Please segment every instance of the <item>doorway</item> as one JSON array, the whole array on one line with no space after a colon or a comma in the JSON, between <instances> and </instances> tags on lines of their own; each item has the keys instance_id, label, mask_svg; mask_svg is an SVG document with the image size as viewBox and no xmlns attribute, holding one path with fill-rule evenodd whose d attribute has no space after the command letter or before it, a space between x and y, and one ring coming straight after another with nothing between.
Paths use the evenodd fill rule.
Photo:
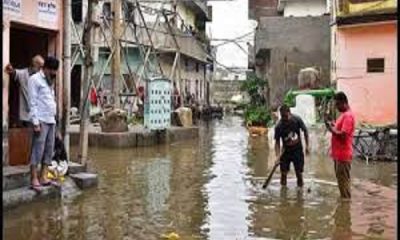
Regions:
<instances>
[{"instance_id":1,"label":"doorway","mask_svg":"<svg viewBox=\"0 0 400 240\"><path fill-rule=\"evenodd\" d=\"M10 52L9 61L12 65L14 69L22 69L29 66L33 57L38 54L45 57L49 54L49 44L56 36L55 32L46 31L26 25L11 23L10 30ZM19 83L10 78L9 93L9 133L8 137L9 145L9 163L11 166L16 165L25 165L29 164L29 158L31 146L31 138L32 130L31 128L23 127L19 118L19 112L20 102L19 98L20 92L20 88Z\"/></svg>"}]
</instances>

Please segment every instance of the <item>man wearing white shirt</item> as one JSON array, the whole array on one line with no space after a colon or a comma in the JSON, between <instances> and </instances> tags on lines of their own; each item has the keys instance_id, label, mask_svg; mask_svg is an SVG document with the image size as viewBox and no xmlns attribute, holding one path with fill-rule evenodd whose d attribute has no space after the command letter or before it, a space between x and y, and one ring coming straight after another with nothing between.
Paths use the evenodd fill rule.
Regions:
<instances>
[{"instance_id":1,"label":"man wearing white shirt","mask_svg":"<svg viewBox=\"0 0 400 240\"><path fill-rule=\"evenodd\" d=\"M30 115L33 126L34 134L32 145L31 159L31 177L32 189L38 189L41 185L45 186L51 184L51 182L47 177L48 167L51 163L53 154L56 130L56 103L54 89L54 83L59 65L59 61L53 57L47 57L42 70L31 76L28 82ZM39 182L37 170L40 163L42 164L41 175L41 181Z\"/></svg>"}]
</instances>

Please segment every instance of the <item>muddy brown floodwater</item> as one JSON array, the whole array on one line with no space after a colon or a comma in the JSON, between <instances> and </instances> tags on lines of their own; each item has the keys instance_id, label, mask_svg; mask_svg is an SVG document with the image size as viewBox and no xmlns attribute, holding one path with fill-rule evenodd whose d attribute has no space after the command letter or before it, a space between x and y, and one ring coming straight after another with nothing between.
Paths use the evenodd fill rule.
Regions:
<instances>
[{"instance_id":1,"label":"muddy brown floodwater","mask_svg":"<svg viewBox=\"0 0 400 240\"><path fill-rule=\"evenodd\" d=\"M341 203L338 199L338 192L335 182L332 163L326 156L321 156L315 153L306 158L304 192L296 189L293 171L291 173L287 189L281 189L278 182L279 169L267 190L261 190L262 181L274 161L266 139L259 137L253 138L248 136L240 118L232 116L224 119L202 124L199 139L161 146L123 150L115 150L95 148L90 149L91 162L90 167L99 173L99 184L97 188L88 190L73 198L58 199L28 204L4 213L4 223L3 238L9 240L41 240L108 239L112 240L141 239L160 239L160 235L175 232L184 240L189 239L329 239L396 239L396 215L397 163L372 163L368 165L363 161L355 160L352 167L353 187L353 201L349 203Z\"/></svg>"}]
</instances>

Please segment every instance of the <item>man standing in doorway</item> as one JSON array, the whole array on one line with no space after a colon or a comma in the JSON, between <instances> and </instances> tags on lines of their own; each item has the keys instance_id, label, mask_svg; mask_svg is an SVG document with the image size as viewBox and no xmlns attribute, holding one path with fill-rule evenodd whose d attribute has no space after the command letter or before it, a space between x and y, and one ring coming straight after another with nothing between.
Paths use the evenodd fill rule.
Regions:
<instances>
[{"instance_id":1,"label":"man standing in doorway","mask_svg":"<svg viewBox=\"0 0 400 240\"><path fill-rule=\"evenodd\" d=\"M279 110L280 112L281 118L275 128L275 153L277 157L281 156L280 159L281 181L280 182L282 186L287 186L287 175L290 169L290 163L293 163L297 180L297 186L302 187L304 183L302 174L304 169L304 156L303 147L301 139L300 130L302 130L305 138L306 146L306 154L309 155L309 140L308 131L302 119L298 116L291 114L290 109L287 105L282 105ZM281 149L281 139L282 141L283 149Z\"/></svg>"},{"instance_id":2,"label":"man standing in doorway","mask_svg":"<svg viewBox=\"0 0 400 240\"><path fill-rule=\"evenodd\" d=\"M30 112L28 100L29 102L28 80L31 76L39 71L43 67L44 63L44 59L40 55L36 55L32 60L31 64L28 68L20 69L14 69L11 64L8 64L5 69L8 74L9 74L11 79L15 80L19 85L19 121L21 121L22 127L26 127L30 126L29 110Z\"/></svg>"},{"instance_id":3,"label":"man standing in doorway","mask_svg":"<svg viewBox=\"0 0 400 240\"><path fill-rule=\"evenodd\" d=\"M56 79L57 72L59 65L59 61L53 57L47 57L44 63L43 70L31 76L28 82L30 114L34 132L31 156L31 178L32 188L36 189L42 185L46 186L52 183L47 177L48 167L51 163L53 154L56 130L56 103L54 89L54 83ZM41 180L39 183L38 172L37 174L39 162L42 166L41 171Z\"/></svg>"},{"instance_id":4,"label":"man standing in doorway","mask_svg":"<svg viewBox=\"0 0 400 240\"><path fill-rule=\"evenodd\" d=\"M351 199L351 180L350 175L351 165L353 150L352 145L355 128L355 119L354 115L350 109L347 97L343 92L339 92L335 94L334 100L337 110L341 113L339 117L335 122L330 122L325 116L325 124L328 130L332 133L331 146L331 156L334 161L334 166L339 189L340 193L342 199Z\"/></svg>"}]
</instances>

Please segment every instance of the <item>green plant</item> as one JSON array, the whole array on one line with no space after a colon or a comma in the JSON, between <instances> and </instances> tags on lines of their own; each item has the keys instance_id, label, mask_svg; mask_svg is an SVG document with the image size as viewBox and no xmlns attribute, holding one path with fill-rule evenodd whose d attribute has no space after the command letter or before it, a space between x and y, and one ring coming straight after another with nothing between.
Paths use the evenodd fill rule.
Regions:
<instances>
[{"instance_id":1,"label":"green plant","mask_svg":"<svg viewBox=\"0 0 400 240\"><path fill-rule=\"evenodd\" d=\"M244 115L246 123L247 124L251 126L261 126L266 127L270 125L272 120L271 114L270 113L266 107L267 106L247 106L246 111L245 109Z\"/></svg>"},{"instance_id":2,"label":"green plant","mask_svg":"<svg viewBox=\"0 0 400 240\"><path fill-rule=\"evenodd\" d=\"M263 90L267 87L267 81L262 79L258 77L254 74L253 73L248 75L247 80L242 83L240 90L243 91L247 92L249 96L251 105L258 105L265 104L265 98L263 94Z\"/></svg>"},{"instance_id":3,"label":"green plant","mask_svg":"<svg viewBox=\"0 0 400 240\"><path fill-rule=\"evenodd\" d=\"M265 98L263 94L265 86L267 88L267 81L257 77L255 74L250 74L245 82L242 83L241 87L241 91L246 91L250 98L250 103L242 105L244 109L244 115L245 121L247 125L256 126L261 126L266 127L270 125L272 121L271 114L267 107L265 103Z\"/></svg>"}]
</instances>

